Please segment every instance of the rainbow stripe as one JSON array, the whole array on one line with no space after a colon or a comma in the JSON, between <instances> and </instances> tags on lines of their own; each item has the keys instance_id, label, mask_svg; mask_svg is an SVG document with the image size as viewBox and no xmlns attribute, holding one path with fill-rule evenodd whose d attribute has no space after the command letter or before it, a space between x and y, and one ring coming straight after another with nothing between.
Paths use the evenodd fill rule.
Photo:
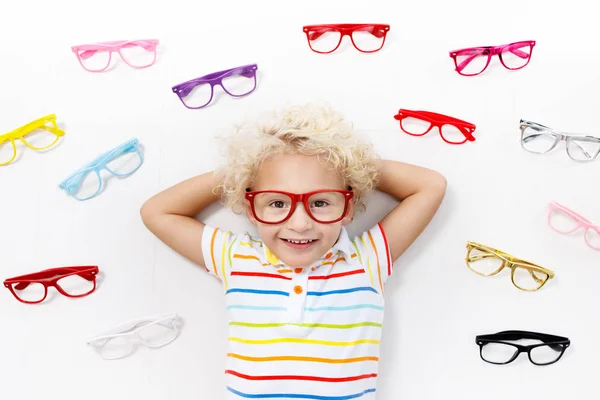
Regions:
<instances>
[{"instance_id":1,"label":"rainbow stripe","mask_svg":"<svg viewBox=\"0 0 600 400\"><path fill-rule=\"evenodd\" d=\"M373 393L377 390L375 388L371 388L359 393L349 395L341 396L323 396L307 394L283 393L259 394L249 394L240 392L228 386L227 390L241 397L258 399L281 398L307 399L314 400L349 400L359 398L369 393Z\"/></svg>"},{"instance_id":2,"label":"rainbow stripe","mask_svg":"<svg viewBox=\"0 0 600 400\"><path fill-rule=\"evenodd\" d=\"M337 346L341 347L354 346L362 344L379 344L380 340L364 339L344 342L336 341L332 341L298 338L283 338L259 340L246 339L235 337L229 337L229 342L236 342L245 344L264 345L282 343L314 344L329 346Z\"/></svg>"},{"instance_id":3,"label":"rainbow stripe","mask_svg":"<svg viewBox=\"0 0 600 400\"><path fill-rule=\"evenodd\" d=\"M332 377L302 376L296 375L282 375L260 376L254 376L242 374L238 372L231 370L226 370L225 374L233 375L246 380L297 380L308 381L331 382L346 382L355 381L377 377L377 373L358 375L359 376L339 377L336 378Z\"/></svg>"},{"instance_id":4,"label":"rainbow stripe","mask_svg":"<svg viewBox=\"0 0 600 400\"><path fill-rule=\"evenodd\" d=\"M343 364L360 362L371 361L379 361L379 357L370 356L356 357L339 359L314 357L296 356L281 356L259 357L246 356L233 353L228 353L228 357L246 361L257 362L291 361L312 362L334 364Z\"/></svg>"}]
</instances>

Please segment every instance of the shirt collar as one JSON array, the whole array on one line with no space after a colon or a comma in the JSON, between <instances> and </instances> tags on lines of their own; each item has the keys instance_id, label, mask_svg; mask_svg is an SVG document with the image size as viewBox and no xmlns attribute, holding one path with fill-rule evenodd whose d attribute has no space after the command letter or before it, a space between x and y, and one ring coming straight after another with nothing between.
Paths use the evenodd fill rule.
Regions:
<instances>
[{"instance_id":1,"label":"shirt collar","mask_svg":"<svg viewBox=\"0 0 600 400\"><path fill-rule=\"evenodd\" d=\"M351 247L351 243L346 228L342 226L338 239L331 249L330 249L322 256L308 267L317 267L322 265L331 259L335 260L338 254L345 257L348 262L352 256ZM286 267L288 266L266 247L263 241L262 245L263 249L259 253L261 259L261 263L271 265L277 267Z\"/></svg>"}]
</instances>

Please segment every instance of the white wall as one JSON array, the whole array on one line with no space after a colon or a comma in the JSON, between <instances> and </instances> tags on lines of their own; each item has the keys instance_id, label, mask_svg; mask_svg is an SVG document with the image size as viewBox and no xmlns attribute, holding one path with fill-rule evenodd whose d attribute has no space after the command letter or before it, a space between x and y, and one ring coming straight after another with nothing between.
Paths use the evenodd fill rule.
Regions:
<instances>
[{"instance_id":1,"label":"white wall","mask_svg":"<svg viewBox=\"0 0 600 400\"><path fill-rule=\"evenodd\" d=\"M600 80L597 19L588 2L574 0L556 7L534 0L429 2L363 1L226 1L108 1L98 2L37 1L4 3L0 28L0 130L6 132L53 111L67 133L59 146L43 154L22 148L19 162L0 168L1 279L57 266L98 264L104 276L95 294L74 301L58 295L38 306L19 304L5 288L0 294L0 397L8 399L217 399L222 398L227 337L222 294L219 282L157 241L142 225L138 210L145 199L176 182L214 168L219 161L215 134L225 133L236 123L282 105L324 100L353 120L357 128L369 135L383 157L426 166L444 172L449 182L447 197L431 225L395 265L395 274L388 284L378 399L597 399L599 276L600 252L587 248L581 235L565 236L550 230L545 221L548 201L557 200L600 224L600 160L585 165L571 162L562 146L543 157L520 149L518 123L523 117L561 130L597 134ZM156 352L141 348L127 360L103 361L85 343L85 338L119 322L157 312L178 312L186 321L179 339ZM559 362L548 367L532 366L523 355L510 366L493 366L480 361L474 335L509 329L526 329L568 336L573 343ZM57 183L81 165L135 135L145 147L145 165L128 180L111 179L105 192L93 200L79 203L58 189ZM471 273L464 264L466 240L486 243L554 270L557 277L536 293L523 293L512 287L507 271L491 279ZM186 110L169 87L204 74L248 63L259 64L258 90L238 101L222 94L207 110ZM82 70L69 46L106 40L160 38L158 62L146 70L133 70L120 61L111 72L97 75ZM302 24L375 21L392 25L383 51L371 55L359 54L346 40L335 54L324 56L309 51ZM520 72L507 71L495 59L486 73L474 79L458 76L447 51L462 47L497 44L532 39L537 41L530 64ZM434 133L418 139L402 133L393 117L400 107L440 112L477 123L476 142L458 146L447 145ZM355 234L370 226L396 204L379 192L368 199L368 211L349 228ZM209 223L241 232L251 226L242 217L215 206L200 216Z\"/></svg>"}]
</instances>

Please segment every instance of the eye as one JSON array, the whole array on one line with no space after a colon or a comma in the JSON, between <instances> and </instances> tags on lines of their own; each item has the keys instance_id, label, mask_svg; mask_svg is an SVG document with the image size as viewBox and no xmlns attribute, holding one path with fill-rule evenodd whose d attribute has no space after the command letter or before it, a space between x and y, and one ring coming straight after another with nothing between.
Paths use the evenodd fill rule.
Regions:
<instances>
[{"instance_id":1,"label":"eye","mask_svg":"<svg viewBox=\"0 0 600 400\"><path fill-rule=\"evenodd\" d=\"M274 201L270 203L270 206L276 208L281 208L285 207L285 203L282 201Z\"/></svg>"},{"instance_id":2,"label":"eye","mask_svg":"<svg viewBox=\"0 0 600 400\"><path fill-rule=\"evenodd\" d=\"M320 207L325 207L329 204L326 201L322 200L318 200L314 202L313 203L312 207L322 208Z\"/></svg>"}]
</instances>

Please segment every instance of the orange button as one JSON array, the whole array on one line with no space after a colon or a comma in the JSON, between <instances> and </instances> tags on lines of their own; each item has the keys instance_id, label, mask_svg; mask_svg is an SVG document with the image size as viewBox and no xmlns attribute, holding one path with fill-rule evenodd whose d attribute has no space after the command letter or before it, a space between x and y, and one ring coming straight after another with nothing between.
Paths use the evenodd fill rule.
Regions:
<instances>
[{"instance_id":1,"label":"orange button","mask_svg":"<svg viewBox=\"0 0 600 400\"><path fill-rule=\"evenodd\" d=\"M294 287L294 292L297 294L301 294L303 291L302 287L298 285Z\"/></svg>"},{"instance_id":2,"label":"orange button","mask_svg":"<svg viewBox=\"0 0 600 400\"><path fill-rule=\"evenodd\" d=\"M326 254L325 258L328 259L332 257L332 253L330 252Z\"/></svg>"},{"instance_id":3,"label":"orange button","mask_svg":"<svg viewBox=\"0 0 600 400\"><path fill-rule=\"evenodd\" d=\"M297 268L293 271L296 273L301 273L303 269L301 268Z\"/></svg>"}]
</instances>

